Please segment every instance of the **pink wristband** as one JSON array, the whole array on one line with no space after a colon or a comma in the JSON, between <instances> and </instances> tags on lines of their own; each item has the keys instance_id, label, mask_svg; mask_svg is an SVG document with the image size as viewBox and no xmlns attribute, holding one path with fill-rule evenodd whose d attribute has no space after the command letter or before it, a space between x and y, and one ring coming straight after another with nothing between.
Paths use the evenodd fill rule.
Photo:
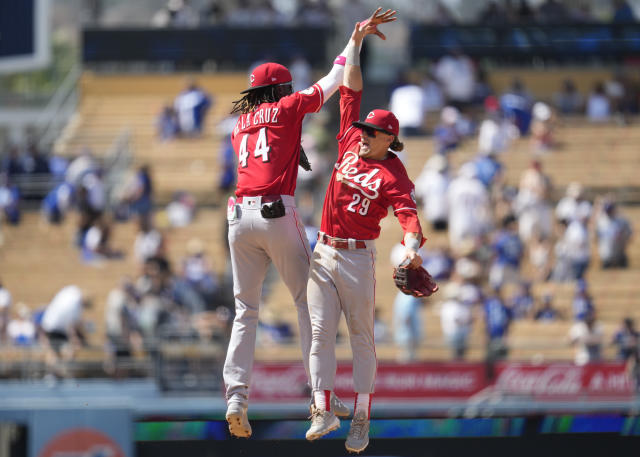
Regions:
<instances>
[{"instance_id":1,"label":"pink wristband","mask_svg":"<svg viewBox=\"0 0 640 457\"><path fill-rule=\"evenodd\" d=\"M343 66L345 66L346 62L346 57L341 55L340 55L335 58L334 63L335 64Z\"/></svg>"},{"instance_id":2,"label":"pink wristband","mask_svg":"<svg viewBox=\"0 0 640 457\"><path fill-rule=\"evenodd\" d=\"M369 22L368 18L367 20L361 21L359 24L360 28L362 28L366 26Z\"/></svg>"}]
</instances>

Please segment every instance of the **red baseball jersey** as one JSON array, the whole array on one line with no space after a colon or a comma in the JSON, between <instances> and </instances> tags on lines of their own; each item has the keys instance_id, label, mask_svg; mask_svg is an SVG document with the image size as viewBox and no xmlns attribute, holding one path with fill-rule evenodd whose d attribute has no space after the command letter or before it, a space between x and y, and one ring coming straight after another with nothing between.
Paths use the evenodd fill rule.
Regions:
<instances>
[{"instance_id":1,"label":"red baseball jersey","mask_svg":"<svg viewBox=\"0 0 640 457\"><path fill-rule=\"evenodd\" d=\"M319 111L324 102L322 89L315 83L313 86L285 97L274 103L264 103L251 112L240 116L231 135L232 143L238 159L238 180L236 196L294 195L298 171L302 123L305 114Z\"/></svg>"},{"instance_id":2,"label":"red baseball jersey","mask_svg":"<svg viewBox=\"0 0 640 457\"><path fill-rule=\"evenodd\" d=\"M323 208L321 230L329 235L334 237L366 240L379 238L380 230L380 222L387 214L390 205L399 220L405 233L409 232L422 233L418 218L413 184L407 174L405 167L397 156L391 152L385 160L365 159L359 156L361 130L351 124L359 119L360 104L362 92L356 92L346 87L340 86L340 98L341 123L338 137L339 153L328 188Z\"/></svg>"}]
</instances>

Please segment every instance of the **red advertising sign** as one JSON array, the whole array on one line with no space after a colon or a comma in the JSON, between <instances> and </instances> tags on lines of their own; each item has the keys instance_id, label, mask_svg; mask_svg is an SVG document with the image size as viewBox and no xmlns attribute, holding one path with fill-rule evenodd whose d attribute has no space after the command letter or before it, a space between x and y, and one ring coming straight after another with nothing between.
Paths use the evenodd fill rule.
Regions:
<instances>
[{"instance_id":1,"label":"red advertising sign","mask_svg":"<svg viewBox=\"0 0 640 457\"><path fill-rule=\"evenodd\" d=\"M378 367L375 388L376 399L422 398L467 398L486 387L484 365L469 363L445 363L411 364L380 363ZM252 377L250 398L260 400L273 400L298 399L307 397L306 377L302 364L255 364ZM346 363L338 365L335 381L335 390L338 395L348 397L353 394L352 369L351 364Z\"/></svg>"},{"instance_id":2,"label":"red advertising sign","mask_svg":"<svg viewBox=\"0 0 640 457\"><path fill-rule=\"evenodd\" d=\"M624 364L616 363L603 363L578 366L568 363L555 363L538 365L523 363L502 363L497 366L495 388L503 393L536 397L603 397L629 397L632 393L632 384Z\"/></svg>"}]
</instances>

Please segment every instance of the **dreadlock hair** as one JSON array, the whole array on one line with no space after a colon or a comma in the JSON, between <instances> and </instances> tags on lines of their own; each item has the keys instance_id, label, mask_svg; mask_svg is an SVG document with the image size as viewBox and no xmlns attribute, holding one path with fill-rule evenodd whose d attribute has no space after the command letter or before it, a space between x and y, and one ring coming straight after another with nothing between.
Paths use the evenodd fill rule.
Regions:
<instances>
[{"instance_id":1,"label":"dreadlock hair","mask_svg":"<svg viewBox=\"0 0 640 457\"><path fill-rule=\"evenodd\" d=\"M251 90L245 94L242 98L233 102L233 106L231 114L245 114L254 110L260 105L264 103L275 103L283 97L292 93L292 87L290 83L284 83L286 84L272 85Z\"/></svg>"},{"instance_id":2,"label":"dreadlock hair","mask_svg":"<svg viewBox=\"0 0 640 457\"><path fill-rule=\"evenodd\" d=\"M394 138L392 142L389 147L392 150L396 152L401 152L404 148L404 143L400 142L397 136L394 136Z\"/></svg>"}]
</instances>

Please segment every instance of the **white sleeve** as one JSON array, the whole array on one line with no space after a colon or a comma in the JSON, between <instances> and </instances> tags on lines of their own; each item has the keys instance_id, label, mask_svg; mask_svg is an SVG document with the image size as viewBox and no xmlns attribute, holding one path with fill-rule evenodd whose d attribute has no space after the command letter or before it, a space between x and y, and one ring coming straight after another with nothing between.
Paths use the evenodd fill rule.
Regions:
<instances>
[{"instance_id":1,"label":"white sleeve","mask_svg":"<svg viewBox=\"0 0 640 457\"><path fill-rule=\"evenodd\" d=\"M318 81L317 84L322 90L323 94L323 99L325 103L337 90L340 84L342 84L344 75L344 64L334 64L332 68L329 73Z\"/></svg>"}]
</instances>

